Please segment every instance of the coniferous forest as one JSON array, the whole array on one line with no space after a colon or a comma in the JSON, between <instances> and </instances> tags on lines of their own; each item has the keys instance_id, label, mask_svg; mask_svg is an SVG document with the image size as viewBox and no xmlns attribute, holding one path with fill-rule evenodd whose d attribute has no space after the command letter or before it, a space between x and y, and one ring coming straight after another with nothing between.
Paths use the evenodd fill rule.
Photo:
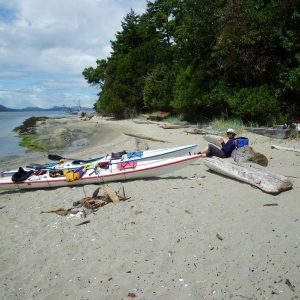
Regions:
<instances>
[{"instance_id":1,"label":"coniferous forest","mask_svg":"<svg viewBox=\"0 0 300 300\"><path fill-rule=\"evenodd\" d=\"M189 120L199 120L203 118L237 118L245 122L256 122L260 124L272 124L300 117L300 0L233 0L229 1L217 0L157 0L148 2L146 12L140 16L131 10L123 20L121 31L116 33L115 38L111 43L112 51L110 57L97 59L97 66L84 68L83 75L88 83L99 87L99 97L95 105L96 111L124 118L143 112L149 112L157 110L180 114Z\"/></svg>"}]
</instances>

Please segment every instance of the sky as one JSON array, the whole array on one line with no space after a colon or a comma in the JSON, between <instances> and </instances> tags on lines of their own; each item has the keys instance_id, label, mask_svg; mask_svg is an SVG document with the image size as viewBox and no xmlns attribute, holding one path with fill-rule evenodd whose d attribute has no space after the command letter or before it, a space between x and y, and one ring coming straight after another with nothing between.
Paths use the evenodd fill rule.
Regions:
<instances>
[{"instance_id":1,"label":"sky","mask_svg":"<svg viewBox=\"0 0 300 300\"><path fill-rule=\"evenodd\" d=\"M76 106L80 100L81 106L92 107L98 97L98 89L89 85L81 74L84 69L91 66L96 68L96 60L109 57L111 52L110 41L115 39L115 34L121 30L121 23L128 12L132 9L140 15L146 11L146 0L0 0L0 104L12 108L22 108L30 106L36 106L44 108L49 108L55 105Z\"/></svg>"}]
</instances>

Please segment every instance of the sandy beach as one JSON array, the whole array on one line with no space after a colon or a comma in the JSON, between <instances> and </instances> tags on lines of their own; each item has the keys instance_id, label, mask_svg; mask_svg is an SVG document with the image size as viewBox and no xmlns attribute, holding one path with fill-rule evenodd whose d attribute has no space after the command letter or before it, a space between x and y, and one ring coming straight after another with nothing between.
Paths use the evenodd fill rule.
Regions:
<instances>
[{"instance_id":1,"label":"sandy beach","mask_svg":"<svg viewBox=\"0 0 300 300\"><path fill-rule=\"evenodd\" d=\"M0 290L0 299L87 299L91 300L140 299L174 300L191 299L280 299L285 300L300 299L300 154L295 152L271 149L272 144L300 149L300 140L277 140L245 132L243 136L248 137L253 148L267 156L270 164L264 169L289 177L293 183L293 189L273 196L247 184L210 172L201 159L180 171L152 179L110 183L115 192L124 189L129 200L115 204L110 203L84 219L41 212L63 208L67 209L86 195L90 197L98 185L79 187L10 192L0 192L1 235ZM150 149L154 149L197 143L196 153L208 144L201 135L188 134L182 129L164 129L155 124L137 124L130 120L117 121L93 117L90 121L80 121L80 129L106 125L108 134L102 136L100 141L95 134L87 148L64 154L73 157L89 158L116 151L136 149L136 139L122 133L126 132L145 135L168 142L146 141ZM16 167L33 158L26 156L9 162L2 167ZM34 158L35 163L45 161L46 154ZM89 224L74 226L88 219ZM264 204L278 204L271 207Z\"/></svg>"}]
</instances>

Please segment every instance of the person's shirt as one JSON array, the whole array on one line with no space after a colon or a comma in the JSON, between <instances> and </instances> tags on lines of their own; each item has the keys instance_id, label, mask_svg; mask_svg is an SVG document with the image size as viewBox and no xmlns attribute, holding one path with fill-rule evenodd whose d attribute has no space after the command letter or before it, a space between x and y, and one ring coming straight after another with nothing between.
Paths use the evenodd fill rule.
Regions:
<instances>
[{"instance_id":1,"label":"person's shirt","mask_svg":"<svg viewBox=\"0 0 300 300\"><path fill-rule=\"evenodd\" d=\"M227 142L222 144L222 148L223 152L227 155L227 157L231 156L232 151L235 149L235 138L230 138Z\"/></svg>"}]
</instances>

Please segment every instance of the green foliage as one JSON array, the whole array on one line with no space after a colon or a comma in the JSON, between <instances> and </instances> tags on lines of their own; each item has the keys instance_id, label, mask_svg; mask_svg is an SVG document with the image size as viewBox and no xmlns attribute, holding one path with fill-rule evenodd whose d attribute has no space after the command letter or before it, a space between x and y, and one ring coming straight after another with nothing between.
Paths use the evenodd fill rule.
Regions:
<instances>
[{"instance_id":1,"label":"green foliage","mask_svg":"<svg viewBox=\"0 0 300 300\"><path fill-rule=\"evenodd\" d=\"M254 121L261 122L263 119L265 124L274 124L277 116L279 112L279 101L272 94L270 90L267 86L260 86L262 87L248 88L243 88L235 92L232 96L227 98L227 100L233 116L240 118L245 122Z\"/></svg>"},{"instance_id":2,"label":"green foliage","mask_svg":"<svg viewBox=\"0 0 300 300\"><path fill-rule=\"evenodd\" d=\"M96 68L90 67L84 69L83 74L88 83L99 87L99 99L95 105L96 111L114 115L121 118L147 110L166 110L182 114L192 120L217 117L227 119L233 117L248 122L257 122L261 124L269 124L300 115L300 37L299 33L300 13L300 2L295 0L287 1L272 0L268 1L247 0L243 1L205 0L156 0L148 2L146 13L138 15L131 10L123 20L121 30L116 33L115 40L111 42L112 54L106 59L98 59Z\"/></svg>"},{"instance_id":3,"label":"green foliage","mask_svg":"<svg viewBox=\"0 0 300 300\"><path fill-rule=\"evenodd\" d=\"M94 85L98 85L102 88L104 84L105 78L105 73L107 66L107 61L104 59L100 59L102 60L97 60L97 66L96 68L88 67L90 68L85 68L82 74L85 78L89 84Z\"/></svg>"},{"instance_id":4,"label":"green foliage","mask_svg":"<svg viewBox=\"0 0 300 300\"><path fill-rule=\"evenodd\" d=\"M174 91L174 98L171 104L175 111L185 113L190 120L196 120L202 117L212 118L226 112L226 102L224 97L218 90L217 92L218 87L210 86L206 71L206 65L205 64L194 71L191 66L190 66L180 72L177 78Z\"/></svg>"},{"instance_id":5,"label":"green foliage","mask_svg":"<svg viewBox=\"0 0 300 300\"><path fill-rule=\"evenodd\" d=\"M146 79L145 83L144 96L144 102L146 106L152 110L170 111L171 107L170 106L170 101L173 97L173 88L176 77L176 73L170 68L165 65L158 65L153 71Z\"/></svg>"}]
</instances>

